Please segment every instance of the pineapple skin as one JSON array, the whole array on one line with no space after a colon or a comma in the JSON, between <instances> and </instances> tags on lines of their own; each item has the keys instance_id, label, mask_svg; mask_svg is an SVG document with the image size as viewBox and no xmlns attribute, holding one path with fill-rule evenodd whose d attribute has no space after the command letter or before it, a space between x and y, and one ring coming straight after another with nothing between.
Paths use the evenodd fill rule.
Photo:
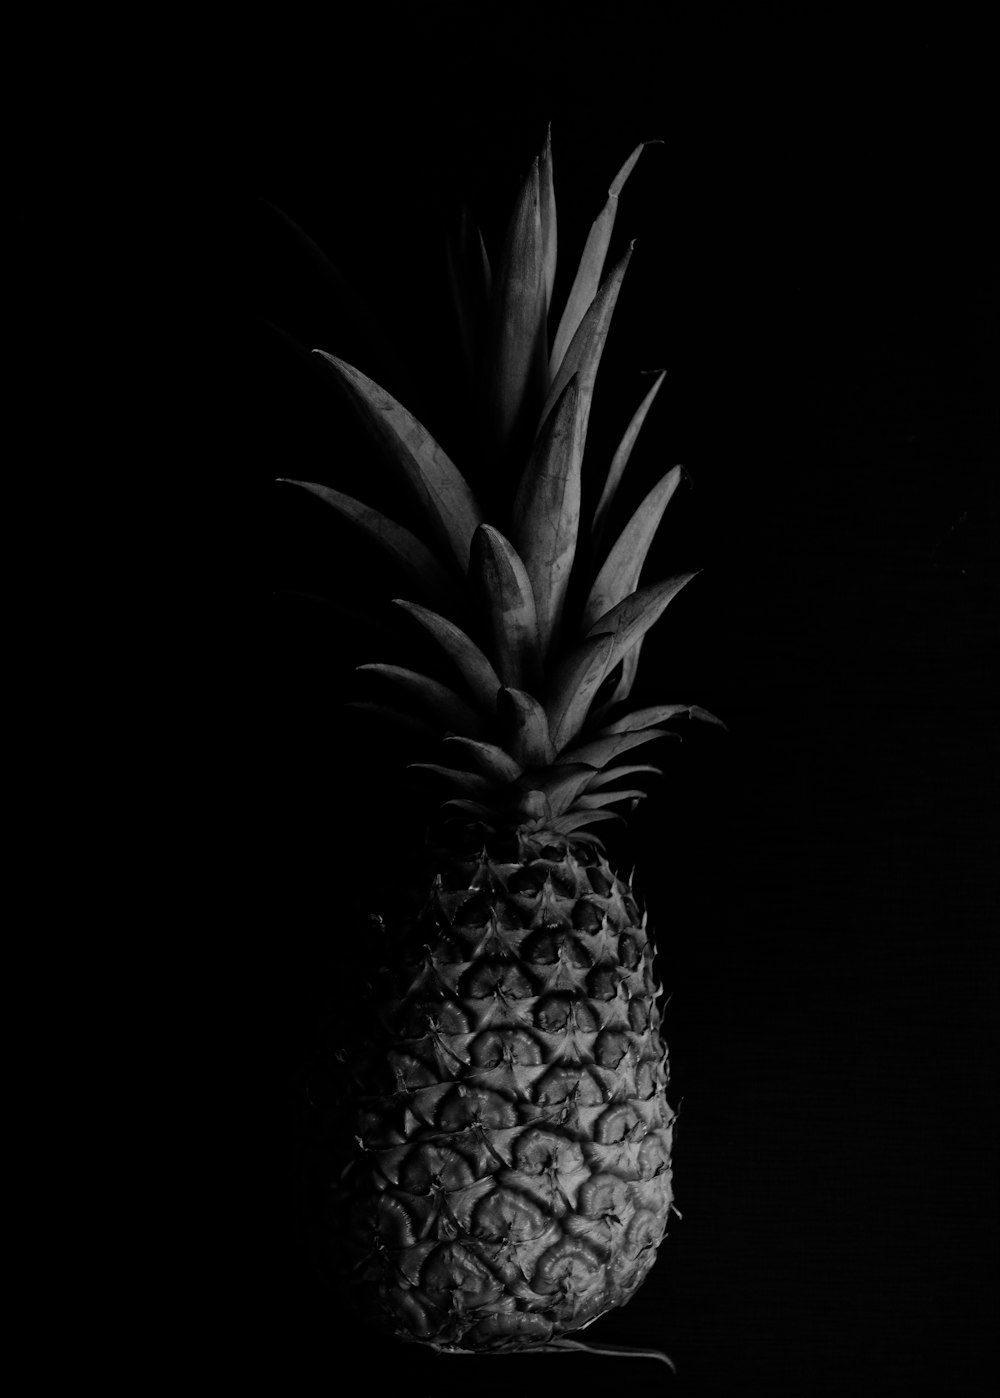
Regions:
<instances>
[{"instance_id":1,"label":"pineapple skin","mask_svg":"<svg viewBox=\"0 0 1000 1398\"><path fill-rule=\"evenodd\" d=\"M346 1017L325 1018L306 1089L305 1220L314 1261L350 1308L400 1338L444 1350L499 1351L534 1347L581 1328L631 1298L653 1265L672 1203L670 1156L675 1115L667 1102L668 1060L660 1035L652 941L630 887L586 841L518 832L500 846L434 856L413 910L371 919L382 934L381 959L356 1022L368 1031L350 1043Z\"/></svg>"}]
</instances>

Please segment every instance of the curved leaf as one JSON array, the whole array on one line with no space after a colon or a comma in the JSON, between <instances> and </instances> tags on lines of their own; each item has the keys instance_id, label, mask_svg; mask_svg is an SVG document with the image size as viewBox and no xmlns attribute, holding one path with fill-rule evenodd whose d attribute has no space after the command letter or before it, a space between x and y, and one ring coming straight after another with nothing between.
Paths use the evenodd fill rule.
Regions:
<instances>
[{"instance_id":1,"label":"curved leaf","mask_svg":"<svg viewBox=\"0 0 1000 1398\"><path fill-rule=\"evenodd\" d=\"M401 666L379 663L368 663L358 666L358 670L375 673L395 684L427 706L443 726L466 736L478 736L482 730L481 720L472 708L448 687L434 679Z\"/></svg>"},{"instance_id":2,"label":"curved leaf","mask_svg":"<svg viewBox=\"0 0 1000 1398\"><path fill-rule=\"evenodd\" d=\"M697 573L693 572L673 577L634 592L597 620L588 631L588 638L606 634L613 639L607 670L611 670L629 649L660 617L668 604Z\"/></svg>"},{"instance_id":3,"label":"curved leaf","mask_svg":"<svg viewBox=\"0 0 1000 1398\"><path fill-rule=\"evenodd\" d=\"M597 794L582 794L577 797L575 803L576 808L586 810L600 809L613 804L619 801L628 800L634 803L647 797L648 793L641 789L635 788L603 791Z\"/></svg>"},{"instance_id":4,"label":"curved leaf","mask_svg":"<svg viewBox=\"0 0 1000 1398\"><path fill-rule=\"evenodd\" d=\"M551 828L555 831L568 834L578 829L606 820L624 820L620 813L605 811L574 811L573 813L556 818L552 823Z\"/></svg>"},{"instance_id":5,"label":"curved leaf","mask_svg":"<svg viewBox=\"0 0 1000 1398\"><path fill-rule=\"evenodd\" d=\"M649 764L631 764L618 767L608 768L602 771L597 771L587 785L586 790L590 792L606 787L610 782L632 774L645 773L663 776L663 769Z\"/></svg>"},{"instance_id":6,"label":"curved leaf","mask_svg":"<svg viewBox=\"0 0 1000 1398\"><path fill-rule=\"evenodd\" d=\"M563 756L567 762L585 762L597 768L603 768L621 753L662 737L678 739L678 735L670 730L653 727L638 732L610 735L596 738L567 751ZM620 769L615 769L618 775Z\"/></svg>"},{"instance_id":7,"label":"curved leaf","mask_svg":"<svg viewBox=\"0 0 1000 1398\"><path fill-rule=\"evenodd\" d=\"M488 717L493 715L501 682L488 658L472 640L454 623L437 613L404 599L396 598L393 603L402 608L426 629L452 661L461 675L481 712Z\"/></svg>"},{"instance_id":8,"label":"curved leaf","mask_svg":"<svg viewBox=\"0 0 1000 1398\"><path fill-rule=\"evenodd\" d=\"M635 149L618 173L609 189L607 202L591 227L575 278L554 339L550 362L550 378L554 379L560 368L567 350L582 320L597 293L616 217L618 198L645 145L660 142L643 142Z\"/></svg>"},{"instance_id":9,"label":"curved leaf","mask_svg":"<svg viewBox=\"0 0 1000 1398\"><path fill-rule=\"evenodd\" d=\"M587 639L573 650L555 671L546 702L550 730L557 753L577 734L583 725L591 702L609 667L608 663L613 647L613 638L609 636L596 636Z\"/></svg>"},{"instance_id":10,"label":"curved leaf","mask_svg":"<svg viewBox=\"0 0 1000 1398\"><path fill-rule=\"evenodd\" d=\"M576 331L559 368L551 383L540 420L540 425L545 423L573 375L578 373L580 377L580 425L581 453L586 439L592 397L598 369L620 289L634 246L633 242L607 277Z\"/></svg>"},{"instance_id":11,"label":"curved leaf","mask_svg":"<svg viewBox=\"0 0 1000 1398\"><path fill-rule=\"evenodd\" d=\"M467 571L471 539L482 518L482 511L469 485L447 455L418 421L386 391L354 367L324 351L317 350L341 383L370 433L402 471L406 480L436 531L452 552L464 575Z\"/></svg>"},{"instance_id":12,"label":"curved leaf","mask_svg":"<svg viewBox=\"0 0 1000 1398\"><path fill-rule=\"evenodd\" d=\"M648 552L667 506L681 479L681 467L675 466L649 491L616 541L593 583L584 609L582 624L585 629L636 589Z\"/></svg>"},{"instance_id":13,"label":"curved leaf","mask_svg":"<svg viewBox=\"0 0 1000 1398\"><path fill-rule=\"evenodd\" d=\"M685 715L723 726L722 721L706 710L696 705L671 704L654 706L634 711L599 730L598 736L635 731L648 726L665 722L679 715Z\"/></svg>"},{"instance_id":14,"label":"curved leaf","mask_svg":"<svg viewBox=\"0 0 1000 1398\"><path fill-rule=\"evenodd\" d=\"M634 414L612 460L602 493L592 521L592 535L594 551L598 553L609 513L624 471L644 421L666 376L666 371L661 371Z\"/></svg>"},{"instance_id":15,"label":"curved leaf","mask_svg":"<svg viewBox=\"0 0 1000 1398\"><path fill-rule=\"evenodd\" d=\"M545 272L540 202L539 162L536 157L522 186L508 229L492 290L490 339L485 377L487 427L491 444L501 456L521 422L533 417L546 388Z\"/></svg>"},{"instance_id":16,"label":"curved leaf","mask_svg":"<svg viewBox=\"0 0 1000 1398\"><path fill-rule=\"evenodd\" d=\"M519 485L513 509L513 542L523 561L536 603L540 657L543 661L557 636L576 550L581 500L581 464L583 452L580 381L577 375L572 376L535 445Z\"/></svg>"},{"instance_id":17,"label":"curved leaf","mask_svg":"<svg viewBox=\"0 0 1000 1398\"><path fill-rule=\"evenodd\" d=\"M537 780L536 784L545 794L550 804L550 810L553 815L562 814L573 805L579 792L584 790L594 775L594 768L588 764L581 763L555 764Z\"/></svg>"},{"instance_id":18,"label":"curved leaf","mask_svg":"<svg viewBox=\"0 0 1000 1398\"><path fill-rule=\"evenodd\" d=\"M357 526L382 547L428 597L446 606L455 604L455 584L427 547L407 529L353 498L324 485L280 477L278 482L292 484L315 495Z\"/></svg>"},{"instance_id":19,"label":"curved leaf","mask_svg":"<svg viewBox=\"0 0 1000 1398\"><path fill-rule=\"evenodd\" d=\"M506 745L508 752L525 768L550 766L554 758L555 752L549 731L547 718L544 708L532 695L517 689L505 688L500 691L498 707L511 732L510 740Z\"/></svg>"},{"instance_id":20,"label":"curved leaf","mask_svg":"<svg viewBox=\"0 0 1000 1398\"><path fill-rule=\"evenodd\" d=\"M499 784L507 784L517 780L522 774L522 767L513 757L497 745L459 736L449 736L444 741L459 747L467 754L478 770Z\"/></svg>"},{"instance_id":21,"label":"curved leaf","mask_svg":"<svg viewBox=\"0 0 1000 1398\"><path fill-rule=\"evenodd\" d=\"M551 305L555 278L557 258L557 223L553 176L551 123L547 130L546 138L540 159L539 177L540 193L540 214L542 238L543 278L545 293L545 308L546 316Z\"/></svg>"},{"instance_id":22,"label":"curved leaf","mask_svg":"<svg viewBox=\"0 0 1000 1398\"><path fill-rule=\"evenodd\" d=\"M617 682L607 700L591 716L592 720L599 721L628 698L634 685L646 636L644 635L634 642L622 658L620 671Z\"/></svg>"},{"instance_id":23,"label":"curved leaf","mask_svg":"<svg viewBox=\"0 0 1000 1398\"><path fill-rule=\"evenodd\" d=\"M409 768L428 771L445 778L450 784L467 795L488 798L494 791L494 784L488 777L459 769L449 768L439 764L418 762L408 764Z\"/></svg>"},{"instance_id":24,"label":"curved leaf","mask_svg":"<svg viewBox=\"0 0 1000 1398\"><path fill-rule=\"evenodd\" d=\"M443 802L443 807L457 809L466 814L472 815L488 824L496 819L496 812L493 807L462 798L453 798Z\"/></svg>"},{"instance_id":25,"label":"curved leaf","mask_svg":"<svg viewBox=\"0 0 1000 1398\"><path fill-rule=\"evenodd\" d=\"M537 614L531 584L523 562L510 542L493 527L483 523L476 532L473 541L470 566L471 575L480 588L490 626L495 667L504 686L532 690L537 687L539 650Z\"/></svg>"}]
</instances>

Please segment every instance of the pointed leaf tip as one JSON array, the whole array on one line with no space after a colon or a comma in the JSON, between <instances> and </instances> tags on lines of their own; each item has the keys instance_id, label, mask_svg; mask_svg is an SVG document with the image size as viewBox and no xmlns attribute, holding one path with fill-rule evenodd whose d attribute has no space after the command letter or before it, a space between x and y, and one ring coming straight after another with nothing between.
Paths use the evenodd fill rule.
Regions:
<instances>
[{"instance_id":1,"label":"pointed leaf tip","mask_svg":"<svg viewBox=\"0 0 1000 1398\"><path fill-rule=\"evenodd\" d=\"M452 580L423 542L399 524L352 497L318 483L282 478L282 482L294 485L316 496L376 541L412 579L421 591L447 609L454 608L456 590Z\"/></svg>"},{"instance_id":2,"label":"pointed leaf tip","mask_svg":"<svg viewBox=\"0 0 1000 1398\"><path fill-rule=\"evenodd\" d=\"M550 360L549 372L552 379L556 377L575 334L588 309L597 294L616 218L618 198L628 177L638 160L647 142L643 142L633 151L610 185L606 203L591 227L572 287L555 335Z\"/></svg>"},{"instance_id":3,"label":"pointed leaf tip","mask_svg":"<svg viewBox=\"0 0 1000 1398\"><path fill-rule=\"evenodd\" d=\"M416 418L384 389L352 365L323 350L316 350L334 374L370 434L399 469L435 531L451 550L464 574L467 570L471 538L482 517L482 511L469 485L444 451Z\"/></svg>"},{"instance_id":4,"label":"pointed leaf tip","mask_svg":"<svg viewBox=\"0 0 1000 1398\"><path fill-rule=\"evenodd\" d=\"M492 660L503 684L513 688L534 690L538 679L538 619L531 582L523 561L512 544L493 526L482 524L475 533L471 552L470 573L485 606L492 635Z\"/></svg>"},{"instance_id":5,"label":"pointed leaf tip","mask_svg":"<svg viewBox=\"0 0 1000 1398\"><path fill-rule=\"evenodd\" d=\"M509 225L493 285L491 311L491 326L485 378L487 419L493 445L501 456L524 421L533 417L544 394L546 362L546 263L542 218L539 158L535 158L523 183Z\"/></svg>"}]
</instances>

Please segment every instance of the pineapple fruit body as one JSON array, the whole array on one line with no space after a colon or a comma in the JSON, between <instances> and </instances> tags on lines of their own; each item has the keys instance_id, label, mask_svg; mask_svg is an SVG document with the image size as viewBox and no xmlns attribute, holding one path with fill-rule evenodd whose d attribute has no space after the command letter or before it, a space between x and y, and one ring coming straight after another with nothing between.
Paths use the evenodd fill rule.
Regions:
<instances>
[{"instance_id":1,"label":"pineapple fruit body","mask_svg":"<svg viewBox=\"0 0 1000 1398\"><path fill-rule=\"evenodd\" d=\"M344 1293L397 1335L448 1349L501 1350L543 1343L586 1325L632 1296L652 1266L672 1202L670 1155L673 1114L666 1101L667 1061L660 1034L651 942L631 890L587 844L519 836L513 848L439 860L429 894L417 916L384 925L383 969L373 990L376 1032L350 1055L325 1152L318 1140L313 1167L313 1198L324 1215L314 1238L321 1267ZM345 1153L344 1121L355 1136Z\"/></svg>"}]
</instances>

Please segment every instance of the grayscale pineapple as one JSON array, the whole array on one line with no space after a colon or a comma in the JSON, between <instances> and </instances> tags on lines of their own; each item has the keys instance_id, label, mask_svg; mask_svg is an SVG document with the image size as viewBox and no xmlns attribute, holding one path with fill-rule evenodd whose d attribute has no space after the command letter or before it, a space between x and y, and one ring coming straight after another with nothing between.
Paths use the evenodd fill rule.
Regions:
<instances>
[{"instance_id":1,"label":"grayscale pineapple","mask_svg":"<svg viewBox=\"0 0 1000 1398\"><path fill-rule=\"evenodd\" d=\"M398 1337L460 1352L551 1347L633 1296L652 1266L670 1214L672 1122L651 936L628 881L611 868L594 828L644 796L632 779L658 769L630 759L679 717L713 718L697 706L667 702L628 711L643 637L692 576L688 573L640 586L642 564L681 474L675 466L653 487L615 541L604 540L608 516L634 443L662 381L661 373L641 402L608 466L593 517L581 518L582 465L595 378L631 249L603 276L620 191L643 147L628 158L589 234L568 299L550 341L548 320L557 259L551 145L548 139L523 183L494 275L477 229L467 218L451 252L453 290L486 465L498 503L487 514L467 478L408 411L362 372L327 353L324 358L409 490L414 517L403 524L328 486L298 481L388 551L413 588L398 604L451 676L450 682L389 663L362 667L396 691L402 708L372 713L409 723L426 781L440 785L441 801L406 879L387 854L384 887L372 889L364 919L336 935L366 938L373 972L364 991L334 986L304 1096L310 1146L306 1175L311 1245L321 1268L352 1304ZM351 1013L337 1011L338 995L351 998Z\"/></svg>"}]
</instances>

